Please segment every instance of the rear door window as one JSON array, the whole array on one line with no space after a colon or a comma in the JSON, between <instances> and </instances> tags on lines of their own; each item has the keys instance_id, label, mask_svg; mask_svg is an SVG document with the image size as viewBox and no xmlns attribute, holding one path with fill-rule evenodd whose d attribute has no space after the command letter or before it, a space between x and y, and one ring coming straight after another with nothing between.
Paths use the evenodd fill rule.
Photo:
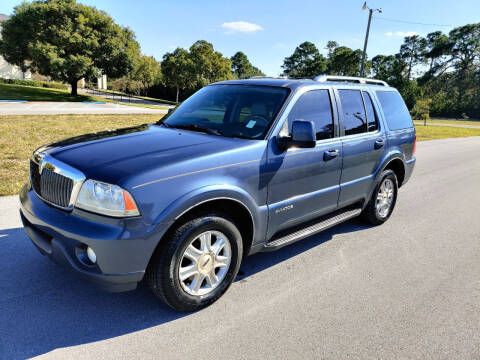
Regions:
<instances>
[{"instance_id":1,"label":"rear door window","mask_svg":"<svg viewBox=\"0 0 480 360\"><path fill-rule=\"evenodd\" d=\"M376 94L380 102L389 130L396 130L408 128L413 127L413 124L410 115L406 106L401 96L398 92L388 91L377 91Z\"/></svg>"},{"instance_id":2,"label":"rear door window","mask_svg":"<svg viewBox=\"0 0 480 360\"><path fill-rule=\"evenodd\" d=\"M345 89L341 90L338 90L339 95L343 113L343 124L345 135L352 135L367 132L367 124L365 110L363 101L361 93L359 90L350 90Z\"/></svg>"},{"instance_id":3,"label":"rear door window","mask_svg":"<svg viewBox=\"0 0 480 360\"><path fill-rule=\"evenodd\" d=\"M372 100L368 92L364 91L363 92L363 96L365 104L367 115L367 127L369 132L375 131L378 130L378 120L376 112L373 105Z\"/></svg>"}]
</instances>

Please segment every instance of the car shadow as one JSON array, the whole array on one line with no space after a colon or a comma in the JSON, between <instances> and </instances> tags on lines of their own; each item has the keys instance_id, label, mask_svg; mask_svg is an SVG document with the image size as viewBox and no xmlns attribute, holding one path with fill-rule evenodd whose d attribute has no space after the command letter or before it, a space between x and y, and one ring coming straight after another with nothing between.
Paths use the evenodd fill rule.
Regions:
<instances>
[{"instance_id":1,"label":"car shadow","mask_svg":"<svg viewBox=\"0 0 480 360\"><path fill-rule=\"evenodd\" d=\"M59 267L40 254L32 244L22 228L0 230L0 335L0 359L23 359L43 354L55 349L93 342L111 338L170 322L188 315L174 311L156 299L143 281L135 291L123 293L108 293L100 291L67 269ZM261 253L245 258L236 281L242 281L255 274L315 247L331 239L333 234L354 232L366 228L354 220L271 253Z\"/></svg>"}]
</instances>

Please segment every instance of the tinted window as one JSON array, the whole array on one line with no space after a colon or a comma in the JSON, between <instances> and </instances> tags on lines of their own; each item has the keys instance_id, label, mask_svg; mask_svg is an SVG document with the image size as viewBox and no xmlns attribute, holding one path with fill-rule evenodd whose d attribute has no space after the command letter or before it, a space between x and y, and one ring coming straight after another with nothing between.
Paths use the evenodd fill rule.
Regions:
<instances>
[{"instance_id":1,"label":"tinted window","mask_svg":"<svg viewBox=\"0 0 480 360\"><path fill-rule=\"evenodd\" d=\"M166 116L164 122L169 126L194 131L202 131L209 130L219 135L252 139L258 139L264 136L289 93L289 89L278 87L242 85L213 85L204 87L185 101L173 112Z\"/></svg>"},{"instance_id":2,"label":"tinted window","mask_svg":"<svg viewBox=\"0 0 480 360\"><path fill-rule=\"evenodd\" d=\"M413 126L411 118L407 108L404 102L399 93L396 92L378 91L376 93L382 107L386 120L389 129L394 130L408 128Z\"/></svg>"},{"instance_id":3,"label":"tinted window","mask_svg":"<svg viewBox=\"0 0 480 360\"><path fill-rule=\"evenodd\" d=\"M333 122L332 109L328 90L314 90L312 91L308 91L299 98L292 109L288 117L289 126L289 130L291 130L291 125L294 120L307 120L312 121L315 125L317 140L325 139L333 137Z\"/></svg>"},{"instance_id":4,"label":"tinted window","mask_svg":"<svg viewBox=\"0 0 480 360\"><path fill-rule=\"evenodd\" d=\"M363 95L366 109L367 113L367 123L368 131L374 131L378 130L378 121L377 116L375 110L373 106L372 100L368 92L363 92Z\"/></svg>"},{"instance_id":5,"label":"tinted window","mask_svg":"<svg viewBox=\"0 0 480 360\"><path fill-rule=\"evenodd\" d=\"M350 135L362 133L367 131L366 118L364 106L361 94L359 90L339 90L340 99L342 107L343 113L343 126L344 124L345 135Z\"/></svg>"}]
</instances>

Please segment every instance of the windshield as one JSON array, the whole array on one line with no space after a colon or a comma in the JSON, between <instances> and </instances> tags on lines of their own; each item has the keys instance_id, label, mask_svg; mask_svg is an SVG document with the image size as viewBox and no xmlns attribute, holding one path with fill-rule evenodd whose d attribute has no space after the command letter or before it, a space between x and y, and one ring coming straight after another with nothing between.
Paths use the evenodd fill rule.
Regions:
<instances>
[{"instance_id":1,"label":"windshield","mask_svg":"<svg viewBox=\"0 0 480 360\"><path fill-rule=\"evenodd\" d=\"M203 88L185 101L173 112L168 115L158 123L168 127L184 129L229 137L236 137L250 139L262 139L266 134L271 124L289 93L289 89L278 87L242 85L211 85Z\"/></svg>"}]
</instances>

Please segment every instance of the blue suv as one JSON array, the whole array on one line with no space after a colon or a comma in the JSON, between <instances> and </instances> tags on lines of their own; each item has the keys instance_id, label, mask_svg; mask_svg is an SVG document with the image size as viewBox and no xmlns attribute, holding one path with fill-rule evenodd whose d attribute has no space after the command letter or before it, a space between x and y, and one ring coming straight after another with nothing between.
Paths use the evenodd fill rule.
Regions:
<instances>
[{"instance_id":1,"label":"blue suv","mask_svg":"<svg viewBox=\"0 0 480 360\"><path fill-rule=\"evenodd\" d=\"M381 81L371 79L321 76L311 80L273 79L265 78L220 82L204 87L157 123L79 136L41 147L33 153L30 163L30 179L20 192L21 216L26 232L39 250L57 263L66 265L109 291L132 291L144 277L155 295L179 311L193 311L211 304L225 292L235 278L243 257L256 252L275 250L359 215L369 223L377 225L386 221L391 215L397 200L398 189L408 181L414 167L416 136L411 117L398 91Z\"/></svg>"}]
</instances>

